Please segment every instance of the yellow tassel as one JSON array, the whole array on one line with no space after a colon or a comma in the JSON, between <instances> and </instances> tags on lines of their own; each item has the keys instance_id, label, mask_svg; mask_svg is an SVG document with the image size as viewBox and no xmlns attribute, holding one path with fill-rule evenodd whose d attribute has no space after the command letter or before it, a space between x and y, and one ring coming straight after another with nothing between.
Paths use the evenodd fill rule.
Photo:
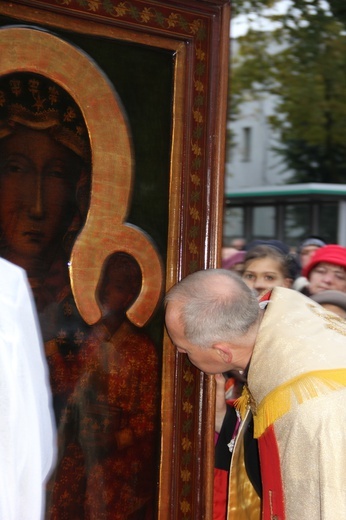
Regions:
<instances>
[{"instance_id":1,"label":"yellow tassel","mask_svg":"<svg viewBox=\"0 0 346 520\"><path fill-rule=\"evenodd\" d=\"M260 403L257 410L254 414L254 437L257 438L264 433L264 430L285 414L290 411L293 406L301 404L310 399L330 393L346 386L346 369L340 369L336 370L329 370L317 371L306 374L303 374L280 386L268 394ZM251 394L247 391L244 400L247 399L246 405L251 404ZM239 407L244 408L244 403L240 403ZM243 394L239 399L243 399ZM240 409L241 417L243 416Z\"/></svg>"},{"instance_id":2,"label":"yellow tassel","mask_svg":"<svg viewBox=\"0 0 346 520\"><path fill-rule=\"evenodd\" d=\"M242 391L242 395L234 401L234 405L236 409L239 413L242 420L243 420L250 405L251 400L250 396L250 392L245 384Z\"/></svg>"}]
</instances>

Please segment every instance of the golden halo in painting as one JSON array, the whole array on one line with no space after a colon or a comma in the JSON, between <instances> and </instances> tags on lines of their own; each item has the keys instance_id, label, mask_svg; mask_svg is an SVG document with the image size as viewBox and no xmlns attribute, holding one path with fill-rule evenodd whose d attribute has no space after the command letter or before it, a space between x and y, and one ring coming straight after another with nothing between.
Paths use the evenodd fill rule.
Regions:
<instances>
[{"instance_id":1,"label":"golden halo in painting","mask_svg":"<svg viewBox=\"0 0 346 520\"><path fill-rule=\"evenodd\" d=\"M95 293L104 262L113 253L120 251L130 254L137 260L142 272L142 287L139 295L127 312L128 317L136 326L142 326L150 319L158 304L162 293L163 277L163 266L159 255L150 237L142 230L136 226L126 223L132 188L133 158L130 133L121 103L113 87L105 75L85 52L49 32L36 28L21 26L8 26L0 29L1 62L0 67L0 76L18 72L29 72L42 75L52 80L69 94L75 100L81 111L88 131L91 149L91 188L90 205L85 224L73 246L69 267L72 290L79 311L86 322L93 325L101 316Z\"/></svg>"}]
</instances>

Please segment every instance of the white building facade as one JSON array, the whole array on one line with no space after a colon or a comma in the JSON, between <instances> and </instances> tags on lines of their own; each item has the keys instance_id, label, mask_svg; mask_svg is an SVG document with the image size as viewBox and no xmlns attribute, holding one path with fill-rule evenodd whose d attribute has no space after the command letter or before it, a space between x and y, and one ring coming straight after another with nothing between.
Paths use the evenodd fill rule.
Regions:
<instances>
[{"instance_id":1,"label":"white building facade","mask_svg":"<svg viewBox=\"0 0 346 520\"><path fill-rule=\"evenodd\" d=\"M233 146L228 149L225 167L224 245L228 246L234 237L243 237L248 241L255 239L268 239L275 238L286 242L293 247L297 246L306 236L315 235L319 236L328 242L337 242L346 246L346 235L344 227L346 187L342 185L296 185L287 191L287 185L292 175L283 162L283 158L272 149L278 144L278 138L268 122L268 118L275 113L276 99L272 96L263 94L256 99L249 97L241 104L236 121L228 121L227 130L232 133ZM237 41L231 40L231 52L237 52ZM335 188L324 191L327 186Z\"/></svg>"}]
</instances>

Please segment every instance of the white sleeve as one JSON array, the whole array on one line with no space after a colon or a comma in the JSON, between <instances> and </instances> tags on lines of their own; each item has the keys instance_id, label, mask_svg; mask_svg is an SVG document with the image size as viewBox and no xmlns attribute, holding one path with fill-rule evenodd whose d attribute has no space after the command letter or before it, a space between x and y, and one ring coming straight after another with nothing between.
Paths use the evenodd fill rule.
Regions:
<instances>
[{"instance_id":1,"label":"white sleeve","mask_svg":"<svg viewBox=\"0 0 346 520\"><path fill-rule=\"evenodd\" d=\"M33 299L26 275L24 270L0 258L0 468L0 518L8 520L38 520L43 518L45 487L46 480L55 460L56 448L55 427L52 410L47 368Z\"/></svg>"}]
</instances>

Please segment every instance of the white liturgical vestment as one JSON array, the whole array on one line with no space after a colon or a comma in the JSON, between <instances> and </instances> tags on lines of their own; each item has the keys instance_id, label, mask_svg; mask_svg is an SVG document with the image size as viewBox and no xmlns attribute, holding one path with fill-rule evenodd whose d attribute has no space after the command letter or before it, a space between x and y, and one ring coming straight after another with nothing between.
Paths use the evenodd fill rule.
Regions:
<instances>
[{"instance_id":1,"label":"white liturgical vestment","mask_svg":"<svg viewBox=\"0 0 346 520\"><path fill-rule=\"evenodd\" d=\"M24 270L0 258L0 476L0 520L38 520L43 519L45 484L55 458L55 428L51 405L51 398L46 365L40 333L30 287Z\"/></svg>"}]
</instances>

